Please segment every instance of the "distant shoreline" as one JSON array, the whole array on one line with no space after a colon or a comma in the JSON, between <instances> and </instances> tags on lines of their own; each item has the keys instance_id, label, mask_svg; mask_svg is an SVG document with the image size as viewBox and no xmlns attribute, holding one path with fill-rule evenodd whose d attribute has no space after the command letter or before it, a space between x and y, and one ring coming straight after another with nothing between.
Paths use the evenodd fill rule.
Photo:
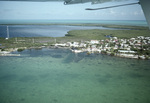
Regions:
<instances>
[{"instance_id":1,"label":"distant shoreline","mask_svg":"<svg viewBox=\"0 0 150 103\"><path fill-rule=\"evenodd\" d=\"M17 24L0 24L1 25L8 25L6 26L13 25L58 25L73 26L93 26L102 27L109 28L124 29L137 29L135 30L140 29L138 30L144 29L148 29L148 26L142 26L130 25L126 25L112 24L106 24L92 23L65 23L67 24L63 23L57 23L43 24L41 23L37 24L39 23L35 24L30 23L32 24L19 24L15 23Z\"/></svg>"},{"instance_id":2,"label":"distant shoreline","mask_svg":"<svg viewBox=\"0 0 150 103\"><path fill-rule=\"evenodd\" d=\"M58 20L54 19L52 20L0 20L0 25L47 25L56 24L60 25L67 24L65 25L76 24L96 24L100 25L98 24L103 25L119 25L134 26L142 26L147 27L147 23L146 20L90 20L92 19L86 20L81 20L83 19L79 20L81 19L77 20L72 20L70 19L66 20L68 19L62 20Z\"/></svg>"},{"instance_id":3,"label":"distant shoreline","mask_svg":"<svg viewBox=\"0 0 150 103\"><path fill-rule=\"evenodd\" d=\"M10 35L10 38L17 37L65 37L65 35L69 32L73 30L102 30L100 31L107 30L114 30L112 31L121 30L148 30L148 27L134 26L120 25L116 25L100 24L46 24L42 25L44 24L34 25L36 24L27 25L21 24L23 25L17 25L11 24L11 25L0 25L1 35L0 37L6 38L7 37L6 32L7 26L8 26ZM107 35L111 34L111 32L107 32L109 33L105 35Z\"/></svg>"}]
</instances>

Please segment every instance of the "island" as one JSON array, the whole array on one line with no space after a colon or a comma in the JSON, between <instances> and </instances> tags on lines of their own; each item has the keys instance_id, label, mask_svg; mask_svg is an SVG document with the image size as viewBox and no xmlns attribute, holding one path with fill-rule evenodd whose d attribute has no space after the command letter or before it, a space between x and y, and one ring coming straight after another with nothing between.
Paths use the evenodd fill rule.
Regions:
<instances>
[{"instance_id":1,"label":"island","mask_svg":"<svg viewBox=\"0 0 150 103\"><path fill-rule=\"evenodd\" d=\"M122 29L108 30L101 29L85 30L74 30L70 31L63 37L19 37L6 39L4 38L0 38L0 56L21 56L17 54L11 54L12 51L16 51L20 52L24 50L25 49L49 47L56 48L66 48L71 50L72 52L77 53L86 52L88 56L92 53L99 54L104 54L112 56L124 57L124 58L145 59L150 59L150 31L147 27L131 26L108 25L107 25L102 25L90 24L85 26L91 26L91 25L108 27L113 28L123 28L123 31Z\"/></svg>"}]
</instances>

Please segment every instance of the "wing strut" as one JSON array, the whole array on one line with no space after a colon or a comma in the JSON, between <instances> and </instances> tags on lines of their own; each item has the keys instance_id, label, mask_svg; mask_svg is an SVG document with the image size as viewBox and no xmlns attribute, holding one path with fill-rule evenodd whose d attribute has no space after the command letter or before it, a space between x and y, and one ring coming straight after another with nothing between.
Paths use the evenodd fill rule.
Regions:
<instances>
[{"instance_id":1,"label":"wing strut","mask_svg":"<svg viewBox=\"0 0 150 103\"><path fill-rule=\"evenodd\" d=\"M145 17L147 21L147 23L149 27L150 30L150 0L140 0L140 3L142 7Z\"/></svg>"},{"instance_id":2,"label":"wing strut","mask_svg":"<svg viewBox=\"0 0 150 103\"><path fill-rule=\"evenodd\" d=\"M130 5L140 4L140 2L136 2L136 3L125 4L113 6L106 7L98 8L87 8L84 10L96 10L105 9L117 7Z\"/></svg>"}]
</instances>

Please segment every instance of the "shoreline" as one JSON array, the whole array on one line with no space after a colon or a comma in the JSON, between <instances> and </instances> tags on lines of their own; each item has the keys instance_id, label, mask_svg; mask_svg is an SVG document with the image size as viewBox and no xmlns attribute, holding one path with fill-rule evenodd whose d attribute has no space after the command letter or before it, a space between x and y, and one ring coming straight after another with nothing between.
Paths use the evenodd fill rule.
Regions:
<instances>
[{"instance_id":1,"label":"shoreline","mask_svg":"<svg viewBox=\"0 0 150 103\"><path fill-rule=\"evenodd\" d=\"M96 55L100 54L112 56L118 57L123 58L131 59L146 60L150 60L150 57L146 58L145 57L144 55L140 56L141 55L136 55L128 54L130 55L125 54L121 54L117 53L113 55L111 55L111 53L110 52L104 53L100 51L98 52L94 51L82 50L72 50L72 48L68 47L61 47L53 45L54 46L48 46L34 47L26 48L25 46L23 49L22 48L8 49L8 51L3 51L5 52L0 51L0 56L22 56L19 54L12 54L12 52L19 52L17 53L24 51L24 50L37 49L49 48L50 49L66 49L71 51L76 54L85 52L87 55L95 54ZM18 51L18 49L21 49L23 50L19 51Z\"/></svg>"},{"instance_id":2,"label":"shoreline","mask_svg":"<svg viewBox=\"0 0 150 103\"><path fill-rule=\"evenodd\" d=\"M92 24L102 24L106 25L104 24L109 25L123 25L121 24L129 26L131 26L129 25L134 26L148 26L146 22L146 20L106 20L102 19L104 20L98 19L75 19L77 20L73 19L54 19L48 20L50 19L44 20L39 19L35 20L31 20L33 19L28 20L24 19L25 20L10 20L4 19L6 20L0 20L1 23L0 24L7 24L5 25L12 24L17 24L21 25L19 24L23 25L21 24L25 25L23 24L30 25L43 25L58 24L68 24L66 25L73 24L89 24L87 25Z\"/></svg>"},{"instance_id":3,"label":"shoreline","mask_svg":"<svg viewBox=\"0 0 150 103\"><path fill-rule=\"evenodd\" d=\"M142 36L140 35L147 37L150 35L150 30L146 27L128 26L109 25L108 25L102 25L112 28L125 28L128 30L104 30L100 29L82 30L74 30L70 31L63 37L16 37L7 39L7 40L3 38L0 38L0 51L10 51L8 52L15 51L21 51L25 49L36 48L41 48L46 47L53 46L58 43L59 44L63 44L69 42L83 42L93 40L109 40L111 39L107 37L115 37L122 39L126 39L135 38L138 36ZM70 24L68 25L81 26L103 26L99 24ZM75 51L78 52L82 52L80 51ZM123 57L123 56L124 55L120 56ZM57 25L59 25L58 23ZM66 25L65 23L64 25ZM116 43L118 43L117 41Z\"/></svg>"},{"instance_id":4,"label":"shoreline","mask_svg":"<svg viewBox=\"0 0 150 103\"><path fill-rule=\"evenodd\" d=\"M39 49L47 48L52 49L66 49L71 51L76 54L81 53L87 53L85 54L89 55L93 54L98 55L100 54L107 55L115 57L124 58L130 59L145 60L150 60L150 57L146 58L145 57L144 55L140 56L140 55L124 54L120 54L118 53L117 55L117 53L113 55L110 54L112 53L106 53L98 52L94 52L83 50L85 51L77 50L73 50L69 47L60 47L52 46L48 46L46 47L34 47L23 49L25 50L36 49L34 50ZM18 53L23 51L12 50L14 51L9 51L6 53L4 53L0 52L0 56L21 56L21 54L12 54L12 52L18 52Z\"/></svg>"},{"instance_id":5,"label":"shoreline","mask_svg":"<svg viewBox=\"0 0 150 103\"><path fill-rule=\"evenodd\" d=\"M92 26L103 27L110 28L125 29L137 29L135 30L140 29L140 30L143 29L149 29L148 26L135 25L131 25L119 24L111 24L97 23L57 23L43 24L38 23L40 24L34 24L30 23L32 24L0 24L1 25L58 25L73 26Z\"/></svg>"}]
</instances>

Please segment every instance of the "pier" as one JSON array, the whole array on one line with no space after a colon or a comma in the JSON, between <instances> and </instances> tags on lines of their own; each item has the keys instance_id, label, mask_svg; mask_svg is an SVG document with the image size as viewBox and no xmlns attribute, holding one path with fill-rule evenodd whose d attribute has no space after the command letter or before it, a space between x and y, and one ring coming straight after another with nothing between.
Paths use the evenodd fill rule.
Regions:
<instances>
[{"instance_id":1,"label":"pier","mask_svg":"<svg viewBox=\"0 0 150 103\"><path fill-rule=\"evenodd\" d=\"M0 56L20 56L20 54L11 54L7 53L9 54L5 53L1 53L3 54L0 54Z\"/></svg>"}]
</instances>

